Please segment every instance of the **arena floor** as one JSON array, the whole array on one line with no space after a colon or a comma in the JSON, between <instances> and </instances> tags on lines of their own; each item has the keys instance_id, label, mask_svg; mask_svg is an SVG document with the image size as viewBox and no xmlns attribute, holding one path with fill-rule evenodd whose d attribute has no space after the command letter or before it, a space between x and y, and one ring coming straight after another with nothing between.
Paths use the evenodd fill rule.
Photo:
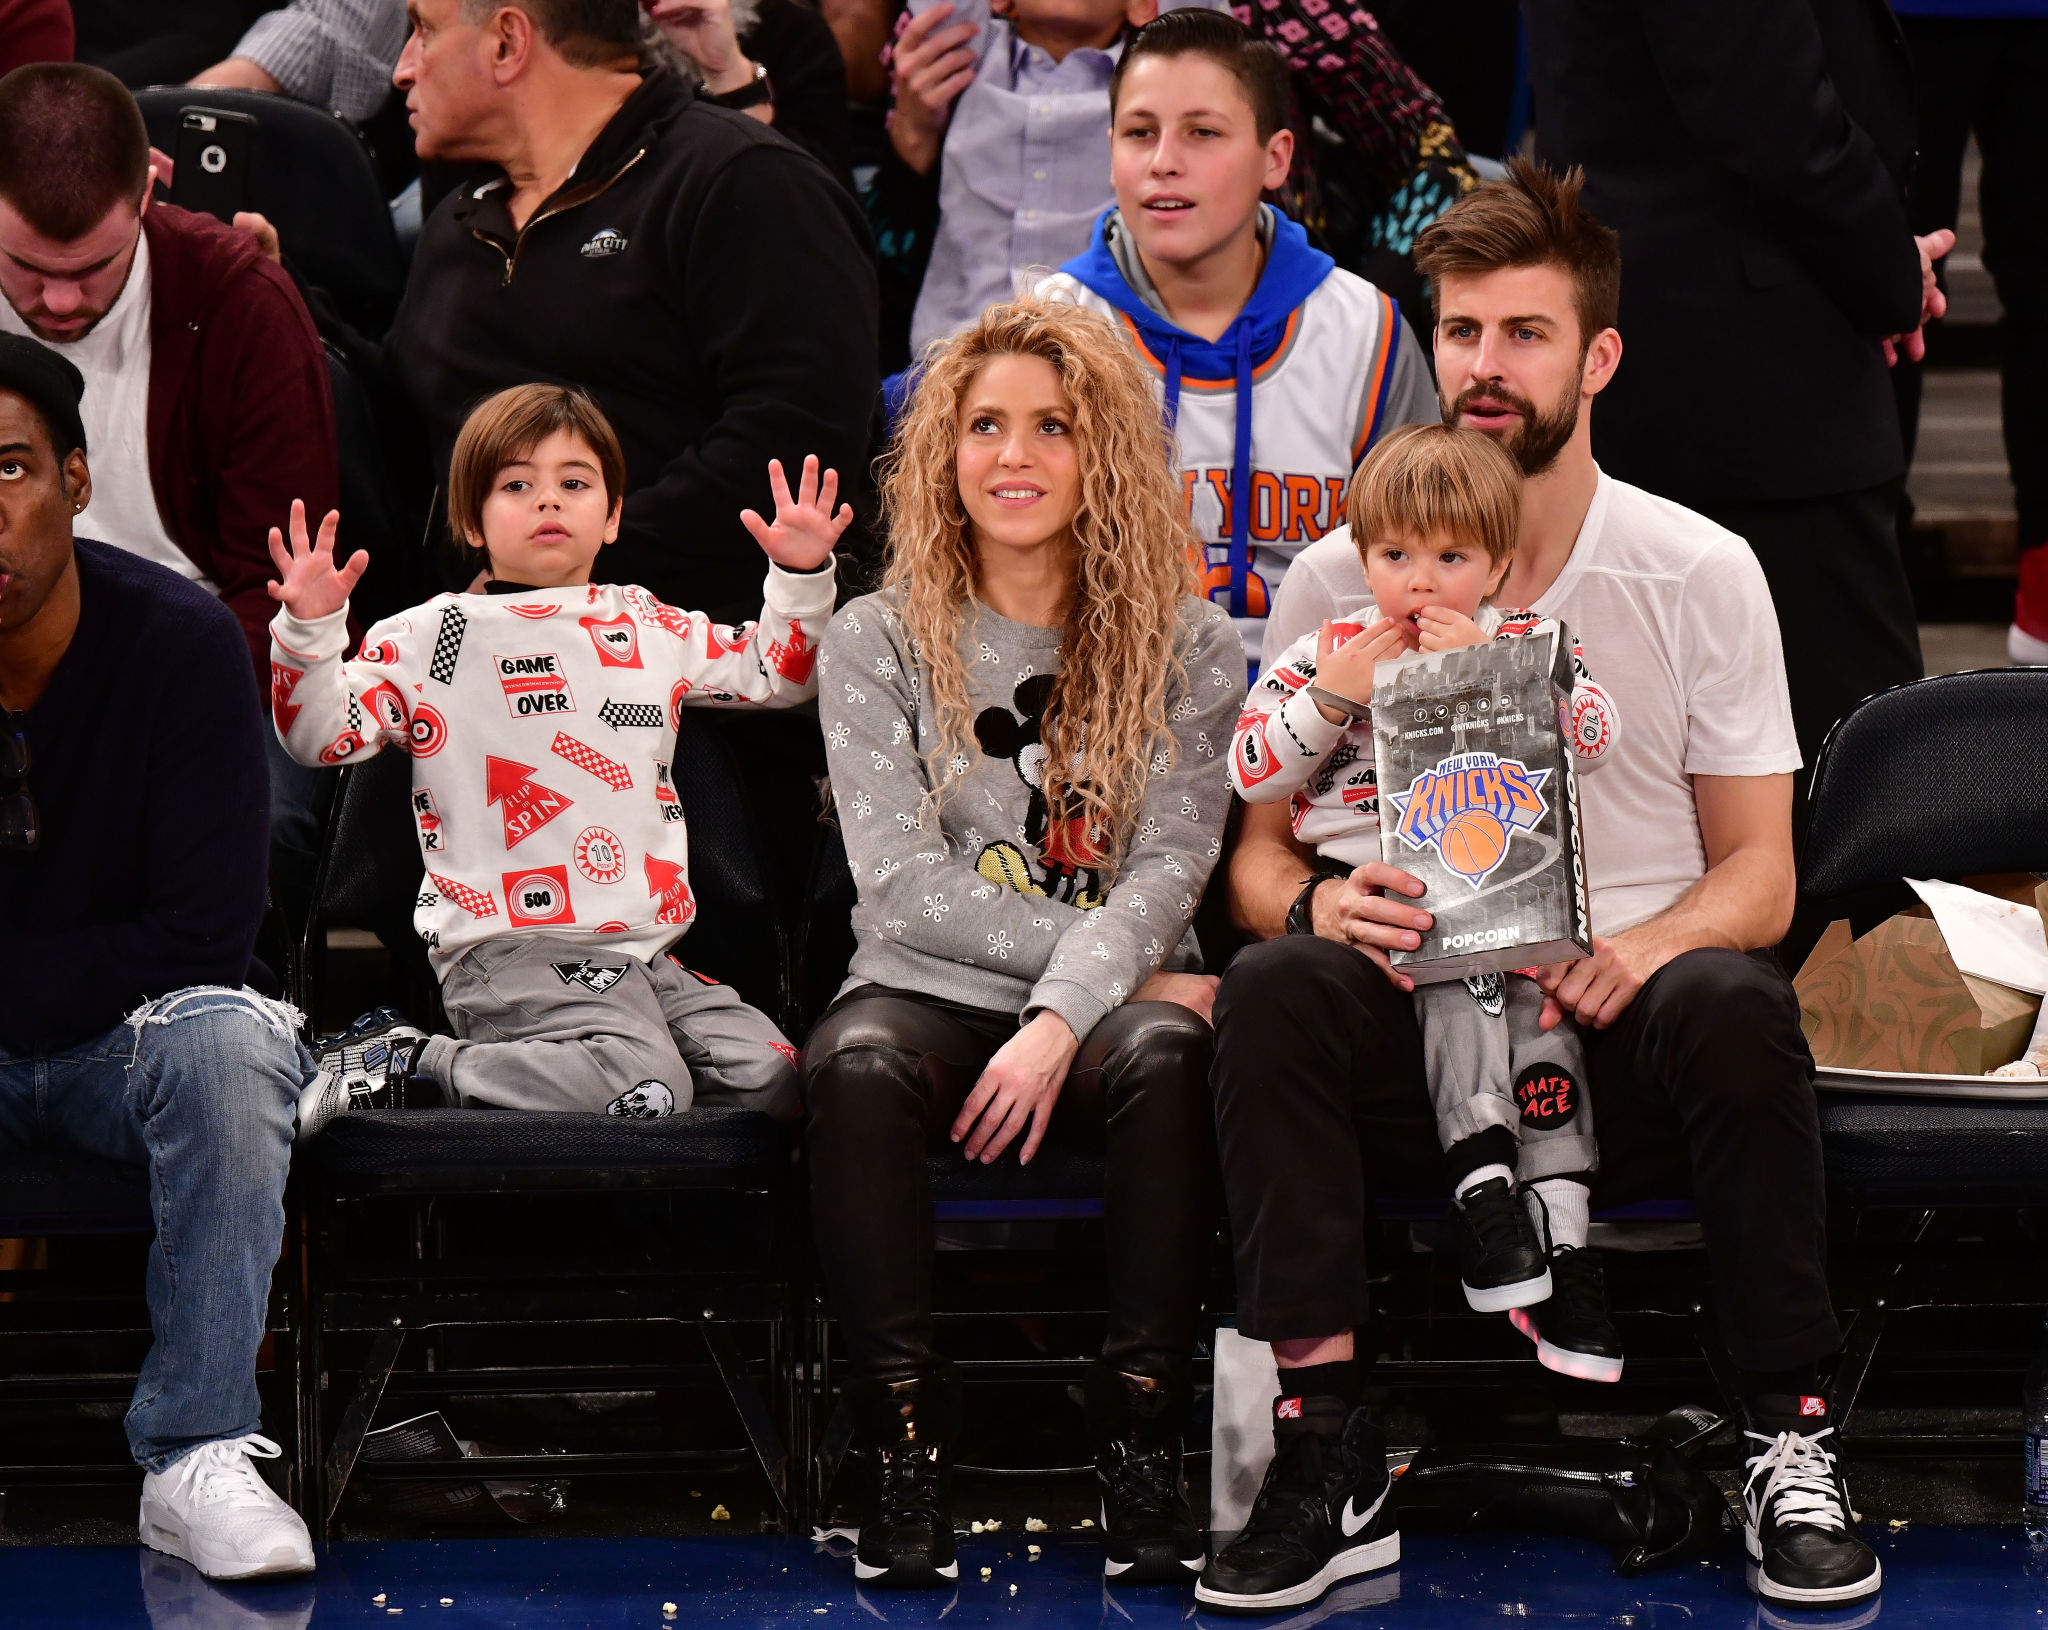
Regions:
<instances>
[{"instance_id":1,"label":"arena floor","mask_svg":"<svg viewBox=\"0 0 2048 1630\"><path fill-rule=\"evenodd\" d=\"M304 1581L234 1587L212 1586L184 1564L146 1551L100 1547L21 1548L0 1553L0 1622L19 1630L87 1626L100 1630L326 1630L425 1622L442 1630L476 1627L790 1627L802 1624L1109 1626L1154 1630L1181 1624L1334 1625L1424 1630L1507 1621L1522 1625L1672 1627L1798 1626L1815 1630L2037 1627L2048 1604L2048 1564L2034 1562L2017 1527L1913 1528L1874 1535L1888 1582L1880 1600L1852 1611L1817 1613L1763 1609L1742 1584L1738 1541L1728 1538L1725 1559L1627 1581L1615 1578L1604 1552L1587 1542L1407 1535L1401 1567L1341 1588L1318 1607L1290 1617L1234 1621L1195 1611L1191 1590L1106 1590L1098 1551L1079 1535L1046 1534L1042 1560L1028 1561L1022 1537L965 1538L957 1592L871 1596L854 1590L848 1564L805 1541L759 1536L693 1540L528 1539L338 1544L322 1551L318 1576Z\"/></svg>"}]
</instances>

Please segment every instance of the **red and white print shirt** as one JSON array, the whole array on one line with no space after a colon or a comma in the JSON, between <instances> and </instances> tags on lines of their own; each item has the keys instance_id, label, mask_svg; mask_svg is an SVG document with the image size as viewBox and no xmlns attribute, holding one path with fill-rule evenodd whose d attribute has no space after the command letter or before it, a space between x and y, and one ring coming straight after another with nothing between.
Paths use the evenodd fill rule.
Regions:
<instances>
[{"instance_id":1,"label":"red and white print shirt","mask_svg":"<svg viewBox=\"0 0 2048 1630\"><path fill-rule=\"evenodd\" d=\"M794 705L815 694L816 640L835 598L833 570L797 575L769 565L761 620L732 628L666 605L638 586L581 585L500 595L445 594L370 628L355 659L344 661L346 609L309 623L281 611L271 624L273 724L292 758L306 765L344 765L393 745L413 758L412 814L426 869L414 922L438 969L486 938L524 932L564 935L650 959L680 936L697 912L688 881L688 843L671 767L678 717L684 706Z\"/></svg>"},{"instance_id":2,"label":"red and white print shirt","mask_svg":"<svg viewBox=\"0 0 2048 1630\"><path fill-rule=\"evenodd\" d=\"M1331 725L1306 693L1316 679L1317 632L1305 633L1277 657L1250 692L1233 732L1229 765L1233 789L1249 803L1288 801L1294 837L1325 857L1352 867L1381 859L1376 758L1370 718ZM1580 643L1573 637L1568 651L1574 682L1565 726L1576 769L1582 773L1599 767L1611 754L1620 721L1611 696L1591 678ZM1559 629L1557 621L1528 611L1481 606L1475 621L1496 640ZM1341 621L1332 625L1336 647L1363 632L1367 624Z\"/></svg>"}]
</instances>

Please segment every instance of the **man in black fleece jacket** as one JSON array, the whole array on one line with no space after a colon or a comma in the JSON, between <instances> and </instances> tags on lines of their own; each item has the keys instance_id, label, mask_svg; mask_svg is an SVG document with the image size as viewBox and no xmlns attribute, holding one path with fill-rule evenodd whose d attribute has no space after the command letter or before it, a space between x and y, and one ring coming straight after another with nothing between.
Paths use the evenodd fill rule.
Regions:
<instances>
[{"instance_id":1,"label":"man in black fleece jacket","mask_svg":"<svg viewBox=\"0 0 2048 1630\"><path fill-rule=\"evenodd\" d=\"M154 1336L126 1422L131 1451L144 1470L140 1538L220 1579L311 1569L314 1560L304 1523L268 1489L250 1461L279 1453L263 1436L254 1370L283 1226L282 1200L298 1096L315 1074L286 1009L243 988L265 895L268 783L260 707L240 627L220 600L174 573L113 547L71 538L72 519L91 504L91 483L78 407L84 381L70 362L25 338L0 335L0 1154L58 1144L148 1170L155 1230L146 1279Z\"/></svg>"},{"instance_id":2,"label":"man in black fleece jacket","mask_svg":"<svg viewBox=\"0 0 2048 1630\"><path fill-rule=\"evenodd\" d=\"M614 424L628 459L621 537L607 555L607 576L732 621L759 611L760 554L737 518L743 507L768 512L767 461L796 469L807 453L847 474L865 470L877 394L876 279L866 227L852 198L815 159L762 124L641 63L636 0L514 0L473 20L460 0L415 0L416 25L398 67L421 158L487 166L448 196L425 223L401 308L381 352L388 376L423 421L433 480L445 480L449 454L467 411L488 393L531 380L584 386Z\"/></svg>"}]
</instances>

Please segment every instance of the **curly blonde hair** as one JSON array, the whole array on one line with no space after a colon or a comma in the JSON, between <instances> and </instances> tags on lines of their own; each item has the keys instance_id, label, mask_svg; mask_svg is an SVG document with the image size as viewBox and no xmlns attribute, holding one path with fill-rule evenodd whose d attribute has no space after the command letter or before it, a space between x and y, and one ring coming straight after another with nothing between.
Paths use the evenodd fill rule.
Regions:
<instances>
[{"instance_id":1,"label":"curly blonde hair","mask_svg":"<svg viewBox=\"0 0 2048 1630\"><path fill-rule=\"evenodd\" d=\"M1151 758L1173 747L1165 715L1172 679L1184 669L1180 603L1197 582L1171 443L1148 375L1125 337L1104 317L1076 306L1027 296L986 310L975 326L928 353L912 401L881 467L881 502L889 536L885 588L894 591L911 647L928 672L939 737L925 757L932 774L931 806L978 760L959 641L976 588L976 555L958 486L959 415L965 395L987 362L1001 356L1039 356L1053 367L1072 410L1082 494L1071 528L1075 571L1061 622L1061 663L1044 716L1044 793L1049 810L1085 819L1087 831L1102 834L1105 859L1119 851L1141 805Z\"/></svg>"}]
</instances>

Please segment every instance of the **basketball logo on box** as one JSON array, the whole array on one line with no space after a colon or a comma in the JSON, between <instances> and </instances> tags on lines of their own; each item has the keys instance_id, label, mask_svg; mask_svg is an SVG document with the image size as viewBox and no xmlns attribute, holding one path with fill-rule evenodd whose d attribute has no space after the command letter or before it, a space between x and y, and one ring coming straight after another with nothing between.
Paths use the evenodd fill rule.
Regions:
<instances>
[{"instance_id":1,"label":"basketball logo on box","mask_svg":"<svg viewBox=\"0 0 2048 1630\"><path fill-rule=\"evenodd\" d=\"M1388 794L1399 815L1393 831L1412 850L1434 849L1445 866L1476 888L1505 860L1514 830L1533 831L1548 810L1540 790L1551 771L1530 769L1522 762L1479 751L1451 757L1415 778L1407 792Z\"/></svg>"}]
</instances>

